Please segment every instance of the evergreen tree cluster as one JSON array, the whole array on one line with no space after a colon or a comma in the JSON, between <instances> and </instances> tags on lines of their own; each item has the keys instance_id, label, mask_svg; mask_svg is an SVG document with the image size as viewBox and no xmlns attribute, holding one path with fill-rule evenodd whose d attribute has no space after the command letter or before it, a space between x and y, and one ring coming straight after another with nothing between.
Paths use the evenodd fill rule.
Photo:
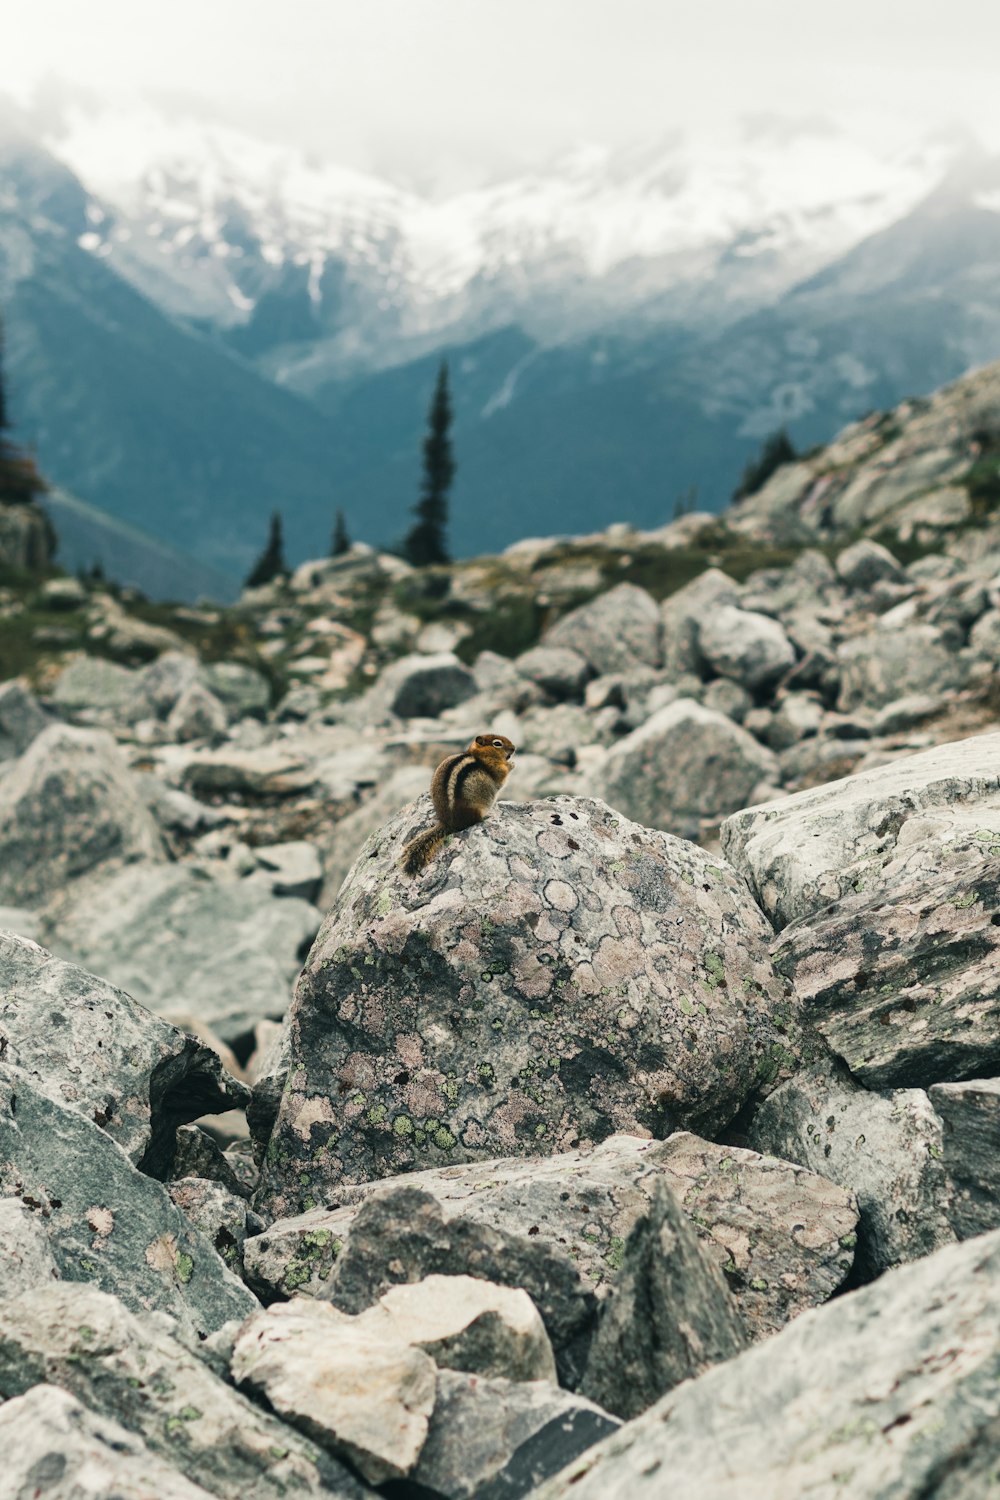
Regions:
<instances>
[{"instance_id":1,"label":"evergreen tree cluster","mask_svg":"<svg viewBox=\"0 0 1000 1500\"><path fill-rule=\"evenodd\" d=\"M31 456L17 449L7 436L10 426L3 367L3 329L0 323L0 504L29 504L48 489Z\"/></svg>"},{"instance_id":2,"label":"evergreen tree cluster","mask_svg":"<svg viewBox=\"0 0 1000 1500\"><path fill-rule=\"evenodd\" d=\"M767 437L757 457L749 460L745 466L740 482L732 497L736 501L757 493L779 468L799 457L786 429L782 427Z\"/></svg>"}]
</instances>

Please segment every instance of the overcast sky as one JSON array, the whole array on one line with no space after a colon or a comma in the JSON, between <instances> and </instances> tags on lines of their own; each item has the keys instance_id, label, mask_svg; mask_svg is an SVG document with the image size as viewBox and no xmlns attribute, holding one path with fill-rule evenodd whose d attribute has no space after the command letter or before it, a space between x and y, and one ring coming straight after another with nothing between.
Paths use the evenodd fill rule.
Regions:
<instances>
[{"instance_id":1,"label":"overcast sky","mask_svg":"<svg viewBox=\"0 0 1000 1500\"><path fill-rule=\"evenodd\" d=\"M719 118L762 110L883 121L868 128L922 133L948 120L963 121L1000 146L1000 4L995 0L693 0L168 0L25 0L3 18L0 90L19 92L49 73L104 93L159 91L206 101L223 117L352 165L404 179L458 186L537 161L579 141L626 143L681 126L696 130Z\"/></svg>"}]
</instances>

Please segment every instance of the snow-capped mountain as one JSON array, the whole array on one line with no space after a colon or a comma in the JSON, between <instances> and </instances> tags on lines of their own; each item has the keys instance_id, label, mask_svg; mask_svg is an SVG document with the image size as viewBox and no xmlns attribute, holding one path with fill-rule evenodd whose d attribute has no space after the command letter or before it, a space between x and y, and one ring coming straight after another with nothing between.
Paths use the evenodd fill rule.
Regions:
<instances>
[{"instance_id":1,"label":"snow-capped mountain","mask_svg":"<svg viewBox=\"0 0 1000 1500\"><path fill-rule=\"evenodd\" d=\"M530 175L438 201L425 200L392 184L217 125L144 106L94 108L68 105L44 142L101 203L80 242L86 250L112 261L121 274L172 314L234 331L237 348L266 361L271 374L307 390L342 371L397 363L441 341L471 337L513 322L547 345L641 313L644 320L718 326L769 301L907 213L935 185L956 153L955 143L940 140L886 152L831 126L813 123L792 128L763 120L692 141L679 137L626 151L584 147Z\"/></svg>"}]
</instances>

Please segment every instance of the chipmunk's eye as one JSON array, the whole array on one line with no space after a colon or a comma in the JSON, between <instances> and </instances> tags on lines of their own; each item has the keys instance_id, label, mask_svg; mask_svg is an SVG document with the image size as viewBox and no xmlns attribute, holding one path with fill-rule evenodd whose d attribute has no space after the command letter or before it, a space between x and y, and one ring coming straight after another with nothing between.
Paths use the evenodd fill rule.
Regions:
<instances>
[{"instance_id":1,"label":"chipmunk's eye","mask_svg":"<svg viewBox=\"0 0 1000 1500\"><path fill-rule=\"evenodd\" d=\"M503 741L499 739L494 739L492 742L492 746L502 748L503 746Z\"/></svg>"}]
</instances>

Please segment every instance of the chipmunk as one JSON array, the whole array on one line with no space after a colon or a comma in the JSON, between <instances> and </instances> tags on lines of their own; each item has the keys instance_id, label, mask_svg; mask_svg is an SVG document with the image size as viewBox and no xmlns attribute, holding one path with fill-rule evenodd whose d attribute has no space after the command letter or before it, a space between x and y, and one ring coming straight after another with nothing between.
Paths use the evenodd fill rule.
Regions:
<instances>
[{"instance_id":1,"label":"chipmunk","mask_svg":"<svg viewBox=\"0 0 1000 1500\"><path fill-rule=\"evenodd\" d=\"M436 768L431 782L431 794L438 822L405 845L399 866L407 875L415 875L425 868L449 833L469 827L483 820L488 814L510 771L515 747L509 739L499 734L484 733L476 736L465 751L445 757Z\"/></svg>"}]
</instances>

